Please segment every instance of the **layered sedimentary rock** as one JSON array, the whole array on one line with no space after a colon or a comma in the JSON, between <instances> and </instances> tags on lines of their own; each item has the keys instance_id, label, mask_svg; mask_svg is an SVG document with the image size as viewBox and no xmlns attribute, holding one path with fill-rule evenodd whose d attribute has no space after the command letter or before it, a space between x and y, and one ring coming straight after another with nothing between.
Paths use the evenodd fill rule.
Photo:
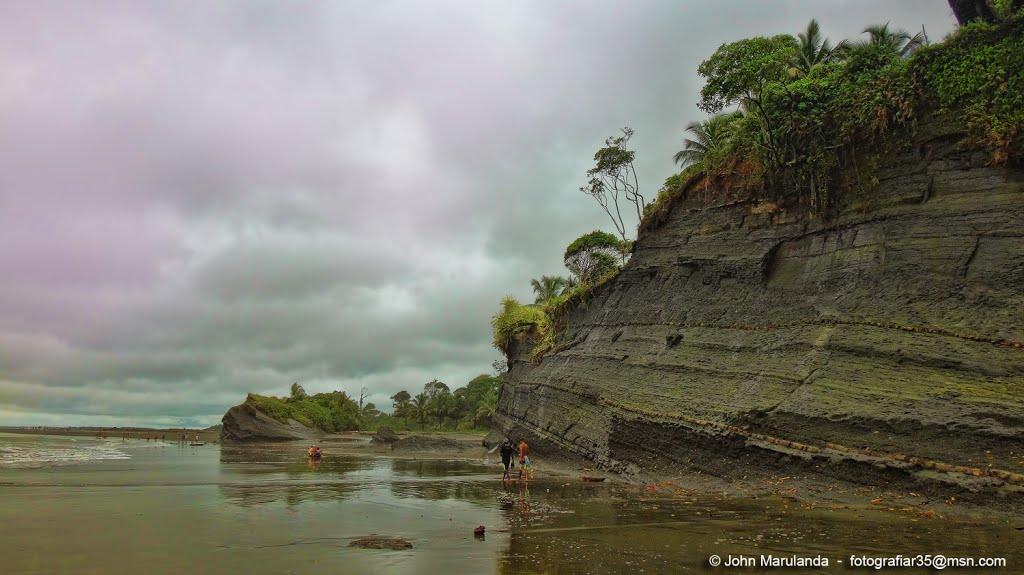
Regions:
<instances>
[{"instance_id":1,"label":"layered sedimentary rock","mask_svg":"<svg viewBox=\"0 0 1024 575\"><path fill-rule=\"evenodd\" d=\"M836 216L823 220L789 213L771 203L713 190L710 204L703 190L690 190L660 225L642 231L626 269L565 318L553 350L536 363L529 361L529 336L513 346L496 418L501 431L529 435L541 449L561 449L591 458L607 468L630 472L691 469L727 477L754 474L759 470L800 469L867 482L930 478L969 487L1019 493L1024 467L1024 197L1024 171L988 165L988 155L967 148L959 131L936 124L903 151L887 157L868 173L871 192L843 196Z\"/></svg>"},{"instance_id":2,"label":"layered sedimentary rock","mask_svg":"<svg viewBox=\"0 0 1024 575\"><path fill-rule=\"evenodd\" d=\"M263 442L296 440L320 438L323 434L318 430L310 428L292 419L286 422L281 422L262 412L254 405L247 401L228 410L223 417L220 437L222 442Z\"/></svg>"}]
</instances>

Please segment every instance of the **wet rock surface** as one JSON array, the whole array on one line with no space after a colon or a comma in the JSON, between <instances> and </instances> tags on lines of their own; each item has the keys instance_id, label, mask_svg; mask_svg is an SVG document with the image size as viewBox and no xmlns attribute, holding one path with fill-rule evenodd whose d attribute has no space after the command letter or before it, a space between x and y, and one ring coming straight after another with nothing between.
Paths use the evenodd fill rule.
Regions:
<instances>
[{"instance_id":1,"label":"wet rock surface","mask_svg":"<svg viewBox=\"0 0 1024 575\"><path fill-rule=\"evenodd\" d=\"M291 420L285 424L260 411L250 403L243 403L229 409L223 417L220 437L222 442L230 443L235 442L259 442L316 439L320 438L323 434L317 430L307 427L296 421Z\"/></svg>"},{"instance_id":2,"label":"wet rock surface","mask_svg":"<svg viewBox=\"0 0 1024 575\"><path fill-rule=\"evenodd\" d=\"M1019 502L1024 479L1024 172L986 165L962 145L962 133L940 125L905 151L888 157L872 172L878 183L870 193L845 196L836 216L826 221L795 216L766 201L732 198L705 206L699 193L678 202L662 224L642 232L627 268L566 317L553 351L534 364L528 358L533 343L528 336L513 347L496 417L501 433L530 436L533 449L571 452L594 460L604 468L628 473L698 471L724 477L756 475L761 470L799 470L866 483L892 482L969 492L995 492Z\"/></svg>"}]
</instances>

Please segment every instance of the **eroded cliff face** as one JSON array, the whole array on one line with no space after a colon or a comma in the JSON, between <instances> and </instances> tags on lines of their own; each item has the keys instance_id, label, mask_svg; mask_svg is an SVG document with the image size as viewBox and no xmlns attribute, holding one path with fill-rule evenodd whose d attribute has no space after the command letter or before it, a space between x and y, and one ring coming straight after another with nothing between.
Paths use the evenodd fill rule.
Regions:
<instances>
[{"instance_id":1,"label":"eroded cliff face","mask_svg":"<svg viewBox=\"0 0 1024 575\"><path fill-rule=\"evenodd\" d=\"M846 197L836 217L825 221L796 217L767 202L740 199L704 205L697 190L674 206L664 223L639 235L632 259L618 277L595 291L593 299L569 313L553 351L534 364L527 359L530 340L514 345L496 419L504 432L530 436L540 449L561 449L591 458L604 467L625 472L697 470L725 477L791 468L867 482L954 480L960 486L1020 495L1024 469L1024 201L1024 172L987 165L987 155L967 149L959 131L935 126L914 145L883 160L871 174L878 182L870 194Z\"/></svg>"}]
</instances>

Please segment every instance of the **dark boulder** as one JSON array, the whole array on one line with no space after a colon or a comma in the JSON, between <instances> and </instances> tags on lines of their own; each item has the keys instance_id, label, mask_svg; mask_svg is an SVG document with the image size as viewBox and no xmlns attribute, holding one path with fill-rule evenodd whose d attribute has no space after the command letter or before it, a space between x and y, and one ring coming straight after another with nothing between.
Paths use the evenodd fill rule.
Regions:
<instances>
[{"instance_id":1,"label":"dark boulder","mask_svg":"<svg viewBox=\"0 0 1024 575\"><path fill-rule=\"evenodd\" d=\"M389 427L381 427L374 435L371 440L372 443L385 444L391 444L399 440L399 436Z\"/></svg>"},{"instance_id":2,"label":"dark boulder","mask_svg":"<svg viewBox=\"0 0 1024 575\"><path fill-rule=\"evenodd\" d=\"M393 448L397 450L407 450L411 451L428 450L445 450L462 449L471 446L452 438L433 436L411 435L397 441L392 444Z\"/></svg>"}]
</instances>

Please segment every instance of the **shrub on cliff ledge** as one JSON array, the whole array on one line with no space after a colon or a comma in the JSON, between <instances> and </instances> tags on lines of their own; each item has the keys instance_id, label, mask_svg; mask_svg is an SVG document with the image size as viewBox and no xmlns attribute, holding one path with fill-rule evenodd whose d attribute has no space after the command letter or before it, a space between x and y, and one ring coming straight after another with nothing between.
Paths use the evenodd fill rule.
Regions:
<instances>
[{"instance_id":1,"label":"shrub on cliff ledge","mask_svg":"<svg viewBox=\"0 0 1024 575\"><path fill-rule=\"evenodd\" d=\"M493 345L507 355L513 343L517 337L534 330L538 336L538 343L553 337L550 320L543 307L536 305L522 305L512 296L506 296L501 303L501 310L492 318L493 336Z\"/></svg>"}]
</instances>

